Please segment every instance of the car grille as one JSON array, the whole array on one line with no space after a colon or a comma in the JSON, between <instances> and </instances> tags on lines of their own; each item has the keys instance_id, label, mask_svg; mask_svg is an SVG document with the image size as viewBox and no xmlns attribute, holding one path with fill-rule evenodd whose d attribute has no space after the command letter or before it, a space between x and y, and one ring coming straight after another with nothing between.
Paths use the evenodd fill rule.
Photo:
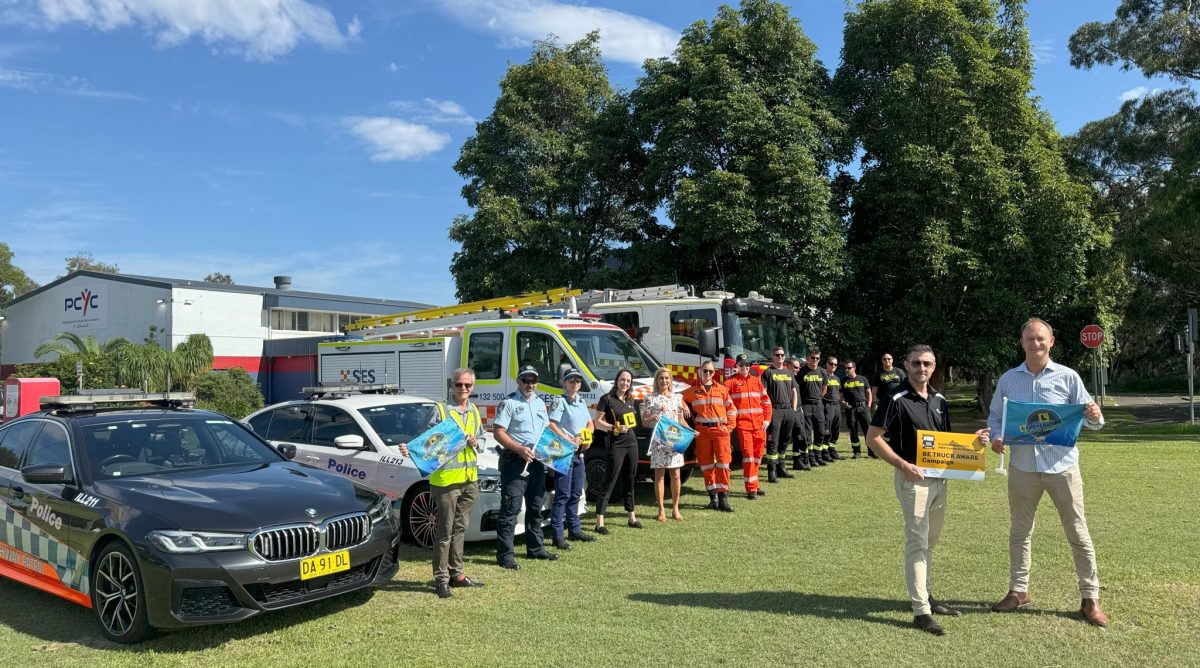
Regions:
<instances>
[{"instance_id":1,"label":"car grille","mask_svg":"<svg viewBox=\"0 0 1200 668\"><path fill-rule=\"evenodd\" d=\"M370 520L366 514L361 514L328 521L324 527L325 543L326 549L330 551L339 550L359 544L366 538L370 531Z\"/></svg>"},{"instance_id":2,"label":"car grille","mask_svg":"<svg viewBox=\"0 0 1200 668\"><path fill-rule=\"evenodd\" d=\"M302 524L266 528L252 534L250 545L252 552L266 561L275 562L291 560L312 556L322 549L329 551L335 551L359 545L369 538L371 527L370 520L366 513L355 513L327 520L320 525Z\"/></svg>"},{"instance_id":3,"label":"car grille","mask_svg":"<svg viewBox=\"0 0 1200 668\"><path fill-rule=\"evenodd\" d=\"M267 561L281 561L305 557L313 554L317 551L320 540L320 530L314 525L302 525L263 530L256 534L252 541L252 548L254 552Z\"/></svg>"},{"instance_id":4,"label":"car grille","mask_svg":"<svg viewBox=\"0 0 1200 668\"><path fill-rule=\"evenodd\" d=\"M229 615L241 608L228 589L222 585L220 587L202 587L185 589L182 594L180 606L180 614L192 616L213 617Z\"/></svg>"},{"instance_id":5,"label":"car grille","mask_svg":"<svg viewBox=\"0 0 1200 668\"><path fill-rule=\"evenodd\" d=\"M281 605L317 592L335 590L362 583L369 579L373 568L379 560L378 558L370 563L352 568L348 571L306 581L298 579L276 584L251 585L246 589L258 602L271 606Z\"/></svg>"}]
</instances>

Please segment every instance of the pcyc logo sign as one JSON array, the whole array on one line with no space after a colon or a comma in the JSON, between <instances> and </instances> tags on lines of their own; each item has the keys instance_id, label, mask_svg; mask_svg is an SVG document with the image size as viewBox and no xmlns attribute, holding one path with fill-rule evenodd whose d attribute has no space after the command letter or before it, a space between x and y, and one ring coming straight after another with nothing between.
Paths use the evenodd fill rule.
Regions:
<instances>
[{"instance_id":1,"label":"pcyc logo sign","mask_svg":"<svg viewBox=\"0 0 1200 668\"><path fill-rule=\"evenodd\" d=\"M101 329L107 326L106 308L107 300L102 298L101 292L89 287L76 292L72 291L63 296L63 309L61 319L61 323L64 327L77 330L84 329Z\"/></svg>"},{"instance_id":2,"label":"pcyc logo sign","mask_svg":"<svg viewBox=\"0 0 1200 668\"><path fill-rule=\"evenodd\" d=\"M71 311L82 312L82 316L86 317L90 309L94 310L99 308L99 295L94 293L89 289L85 289L77 296L65 298L64 311Z\"/></svg>"}]
</instances>

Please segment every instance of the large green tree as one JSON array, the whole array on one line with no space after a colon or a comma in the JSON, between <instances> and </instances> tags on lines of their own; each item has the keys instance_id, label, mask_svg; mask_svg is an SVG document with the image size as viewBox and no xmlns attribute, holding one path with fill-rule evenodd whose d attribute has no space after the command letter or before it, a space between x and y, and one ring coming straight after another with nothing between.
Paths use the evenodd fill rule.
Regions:
<instances>
[{"instance_id":1,"label":"large green tree","mask_svg":"<svg viewBox=\"0 0 1200 668\"><path fill-rule=\"evenodd\" d=\"M1061 319L1078 304L1096 300L1086 265L1089 253L1110 243L1107 231L1089 217L1087 187L1068 175L1055 126L1031 96L1032 62L1022 2L1015 0L864 0L847 16L842 63L835 81L850 111L851 129L862 145L861 177L852 190L850 241L858 306L877 347L901 351L911 342L931 343L942 358L942 368L963 365L975 371L982 391L989 392L991 375L1018 359L1017 332L1025 318L1040 315L1070 332L1078 325Z\"/></svg>"},{"instance_id":2,"label":"large green tree","mask_svg":"<svg viewBox=\"0 0 1200 668\"><path fill-rule=\"evenodd\" d=\"M118 265L103 262L98 260L89 252L81 252L73 256L65 258L65 267L67 275L76 271L87 270L108 273L119 273L119 269Z\"/></svg>"},{"instance_id":3,"label":"large green tree","mask_svg":"<svg viewBox=\"0 0 1200 668\"><path fill-rule=\"evenodd\" d=\"M1200 78L1200 4L1192 0L1121 0L1112 22L1086 22L1070 38L1071 65L1082 68L1119 64L1124 70L1139 69L1148 77L1163 74L1182 82L1190 82Z\"/></svg>"},{"instance_id":4,"label":"large green tree","mask_svg":"<svg viewBox=\"0 0 1200 668\"><path fill-rule=\"evenodd\" d=\"M615 249L638 240L650 218L648 210L627 190L628 179L610 170L612 146L622 137L624 115L608 111L615 98L598 48L598 32L565 47L552 40L536 42L529 62L509 66L491 114L476 126L476 133L465 142L454 169L468 181L462 192L473 213L455 218L448 237L462 245L450 264L459 299L472 300L562 286L596 286L605 282L603 271Z\"/></svg>"},{"instance_id":5,"label":"large green tree","mask_svg":"<svg viewBox=\"0 0 1200 668\"><path fill-rule=\"evenodd\" d=\"M711 23L699 20L684 31L673 57L646 61L646 72L630 95L632 117L645 153L643 178L646 196L654 205L664 204L670 221L661 242L670 250L657 254L664 274L701 287L724 287L742 294L757 289L779 300L804 304L828 297L840 281L844 262L844 228L834 212L830 178L831 166L843 148L843 124L835 112L826 69L816 57L816 48L784 4L767 0L744 0L737 9L722 5Z\"/></svg>"},{"instance_id":6,"label":"large green tree","mask_svg":"<svg viewBox=\"0 0 1200 668\"><path fill-rule=\"evenodd\" d=\"M23 294L38 287L36 283L29 278L23 270L13 264L13 254L9 246L5 242L0 242L0 308Z\"/></svg>"}]
</instances>

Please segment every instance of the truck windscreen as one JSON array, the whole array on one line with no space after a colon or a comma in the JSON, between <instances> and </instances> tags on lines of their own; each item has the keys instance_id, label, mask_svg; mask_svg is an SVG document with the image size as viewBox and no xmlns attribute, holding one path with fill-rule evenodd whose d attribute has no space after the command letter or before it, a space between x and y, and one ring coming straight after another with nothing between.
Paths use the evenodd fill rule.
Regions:
<instances>
[{"instance_id":1,"label":"truck windscreen","mask_svg":"<svg viewBox=\"0 0 1200 668\"><path fill-rule=\"evenodd\" d=\"M646 354L622 331L615 329L600 329L572 328L561 330L564 337L581 360L599 380L614 381L619 370L626 368L632 372L635 378L652 376L659 366Z\"/></svg>"},{"instance_id":2,"label":"truck windscreen","mask_svg":"<svg viewBox=\"0 0 1200 668\"><path fill-rule=\"evenodd\" d=\"M726 335L726 345L730 350L732 356L744 353L748 355L751 361L765 363L770 361L771 352L775 346L783 346L789 356L801 357L806 349L797 323L793 320L775 315L727 312L724 316L724 331Z\"/></svg>"}]
</instances>

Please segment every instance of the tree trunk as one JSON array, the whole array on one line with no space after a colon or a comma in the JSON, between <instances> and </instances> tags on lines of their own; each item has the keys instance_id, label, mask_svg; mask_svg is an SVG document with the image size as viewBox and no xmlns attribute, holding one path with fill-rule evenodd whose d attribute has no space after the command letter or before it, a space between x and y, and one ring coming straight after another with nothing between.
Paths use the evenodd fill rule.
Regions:
<instances>
[{"instance_id":1,"label":"tree trunk","mask_svg":"<svg viewBox=\"0 0 1200 668\"><path fill-rule=\"evenodd\" d=\"M979 403L979 411L984 417L988 417L989 409L995 386L994 378L994 374L990 372L979 374L977 381L977 395Z\"/></svg>"}]
</instances>

